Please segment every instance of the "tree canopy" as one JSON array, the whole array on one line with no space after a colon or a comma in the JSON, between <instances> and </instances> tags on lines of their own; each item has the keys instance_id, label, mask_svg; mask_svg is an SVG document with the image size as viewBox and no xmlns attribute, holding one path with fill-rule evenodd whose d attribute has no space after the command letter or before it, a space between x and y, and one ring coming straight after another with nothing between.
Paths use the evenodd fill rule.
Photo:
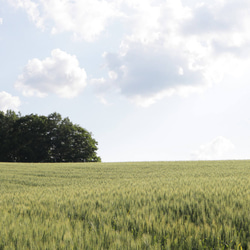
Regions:
<instances>
[{"instance_id":1,"label":"tree canopy","mask_svg":"<svg viewBox=\"0 0 250 250\"><path fill-rule=\"evenodd\" d=\"M33 114L22 116L19 112L18 114L13 111L9 110L5 113L0 111L0 161L9 162L96 162L102 160L96 154L98 142L92 138L92 134L85 129L73 123L67 118L62 119L61 115L57 113L53 113L47 116L41 116Z\"/></svg>"}]
</instances>

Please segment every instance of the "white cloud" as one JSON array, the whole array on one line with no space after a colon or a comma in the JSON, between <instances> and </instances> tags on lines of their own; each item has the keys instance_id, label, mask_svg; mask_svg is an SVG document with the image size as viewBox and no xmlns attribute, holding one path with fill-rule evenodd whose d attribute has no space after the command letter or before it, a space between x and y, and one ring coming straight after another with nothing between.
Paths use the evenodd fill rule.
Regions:
<instances>
[{"instance_id":1,"label":"white cloud","mask_svg":"<svg viewBox=\"0 0 250 250\"><path fill-rule=\"evenodd\" d=\"M3 22L3 19L1 17L0 20L0 26Z\"/></svg>"},{"instance_id":2,"label":"white cloud","mask_svg":"<svg viewBox=\"0 0 250 250\"><path fill-rule=\"evenodd\" d=\"M44 29L44 17L42 17L39 8L39 2L30 0L8 0L9 3L16 8L20 8L24 9L27 13L30 20L34 22L37 27L42 29L43 31Z\"/></svg>"},{"instance_id":3,"label":"white cloud","mask_svg":"<svg viewBox=\"0 0 250 250\"><path fill-rule=\"evenodd\" d=\"M70 1L64 0L49 0L51 1L43 0L9 0L13 5L19 8L23 8L27 13L31 20L40 28L49 28L53 34L64 32L69 32L73 33L74 37L78 39L83 39L89 41L96 39L105 29L109 20L119 15L119 12L116 7L116 1L83 0Z\"/></svg>"},{"instance_id":4,"label":"white cloud","mask_svg":"<svg viewBox=\"0 0 250 250\"><path fill-rule=\"evenodd\" d=\"M190 17L190 9L181 5L181 1L154 1L150 0L142 1L135 1L125 0L122 6L129 13L125 19L131 28L130 32L121 43L120 51L117 53L110 53L106 52L104 56L108 70L115 73L116 79L109 77L106 81L107 85L118 89L120 93L139 105L144 106L148 106L165 97L175 94L185 95L191 92L201 91L207 84L200 85L205 82L205 73L203 69L203 65L197 65L197 60L201 60L195 54L199 48L195 45L194 54L187 49L186 41L182 40L177 29L181 22L185 19Z\"/></svg>"},{"instance_id":5,"label":"white cloud","mask_svg":"<svg viewBox=\"0 0 250 250\"><path fill-rule=\"evenodd\" d=\"M4 91L3 91L1 92L0 93L0 110L5 112L9 109L17 111L19 106L21 105L21 101L20 101L19 97L15 96L13 96L10 94Z\"/></svg>"},{"instance_id":6,"label":"white cloud","mask_svg":"<svg viewBox=\"0 0 250 250\"><path fill-rule=\"evenodd\" d=\"M189 5L182 0L170 1L153 0L139 1L123 0L120 9L128 14L124 19L129 25L127 36L122 40L120 50L116 53L105 53L106 69L113 74L105 79L107 86L118 89L120 93L139 105L147 106L167 96L178 94L186 96L191 93L204 91L208 87L215 83L219 83L223 78L224 74L239 74L239 68L245 68L250 57L250 35L246 24L250 22L250 4L245 0L238 1L234 0L228 1L211 1L201 4L198 0Z\"/></svg>"},{"instance_id":7,"label":"white cloud","mask_svg":"<svg viewBox=\"0 0 250 250\"><path fill-rule=\"evenodd\" d=\"M208 143L200 146L200 148L196 151L194 151L191 155L192 160L215 160L232 159L231 153L235 147L230 140L221 136L219 136Z\"/></svg>"},{"instance_id":8,"label":"white cloud","mask_svg":"<svg viewBox=\"0 0 250 250\"><path fill-rule=\"evenodd\" d=\"M143 43L151 43L165 36L172 37L167 41L170 43L174 42L178 42L178 34L175 32L178 32L177 28L182 21L187 19L190 15L190 8L184 6L180 0L172 1L153 0L139 1L133 1L127 0L122 2L131 10L126 20L130 24L131 30L129 35L130 39L142 42Z\"/></svg>"},{"instance_id":9,"label":"white cloud","mask_svg":"<svg viewBox=\"0 0 250 250\"><path fill-rule=\"evenodd\" d=\"M28 96L34 96L43 97L51 93L57 94L59 96L65 98L71 98L77 96L83 89L86 85L86 81L87 77L86 73L84 69L79 67L79 63L76 57L65 52L59 49L56 49L51 52L51 57L46 58L43 60L36 59L29 60L27 65L25 66L21 75L19 75L18 80L15 85L18 90L22 91L23 95Z\"/></svg>"},{"instance_id":10,"label":"white cloud","mask_svg":"<svg viewBox=\"0 0 250 250\"><path fill-rule=\"evenodd\" d=\"M126 42L126 49L121 48L120 53L105 53L104 57L106 62L106 67L109 72L109 76L106 81L102 81L102 91L107 90L103 87L106 83L107 87L116 88L123 95L134 102L142 106L148 106L160 99L174 94L187 95L187 93L200 91L206 87L205 70L201 67L194 67L188 54L183 51L182 47L177 45L173 46L165 46L164 41L155 41L152 43L143 44L140 42L136 42L128 40Z\"/></svg>"},{"instance_id":11,"label":"white cloud","mask_svg":"<svg viewBox=\"0 0 250 250\"><path fill-rule=\"evenodd\" d=\"M71 33L75 38L90 41L97 39L104 31L109 29L109 24L114 23L119 26L119 36L123 30L120 50L113 54L106 52L105 58L108 75L104 80L102 89L115 89L121 94L140 105L147 106L167 96L175 94L187 95L190 93L202 91L212 84L220 82L225 74L239 73L239 68L245 68L250 57L250 34L247 27L250 22L250 2L246 0L213 0L202 2L198 0L177 0L173 1L169 0L81 0L70 1L66 0L7 0L17 7L25 10L30 18L39 28L48 29L54 34L65 32ZM114 38L117 33L113 33Z\"/></svg>"},{"instance_id":12,"label":"white cloud","mask_svg":"<svg viewBox=\"0 0 250 250\"><path fill-rule=\"evenodd\" d=\"M217 55L221 53L228 53L239 56L243 51L246 56L246 50L249 57L249 51L250 35L248 31L248 24L250 20L249 13L250 9L250 5L249 1L245 0L235 1L237 0L232 0L230 1L210 1L197 6L192 9L192 16L183 23L181 27L182 32L188 36L200 36L214 51Z\"/></svg>"},{"instance_id":13,"label":"white cloud","mask_svg":"<svg viewBox=\"0 0 250 250\"><path fill-rule=\"evenodd\" d=\"M176 0L174 1L169 0L165 1L161 0L100 0L76 0L72 1L64 0L8 0L8 2L17 8L21 8L25 10L32 21L40 28L48 27L53 33L66 32L71 32L77 37L91 41L100 35L108 26L109 22L114 22L121 21L127 25L127 36L142 42L151 42L167 36L170 43L185 39L183 36L191 36L199 43L206 43L213 46L213 43L221 43L229 46L229 48L242 45L249 41L250 35L248 31L250 4L248 0L234 0L224 1L212 0L208 2Z\"/></svg>"}]
</instances>

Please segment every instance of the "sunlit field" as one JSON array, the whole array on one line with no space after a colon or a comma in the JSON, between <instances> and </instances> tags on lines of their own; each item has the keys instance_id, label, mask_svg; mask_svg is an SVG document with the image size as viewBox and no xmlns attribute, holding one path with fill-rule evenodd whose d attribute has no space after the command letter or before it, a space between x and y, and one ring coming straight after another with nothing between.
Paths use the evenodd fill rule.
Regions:
<instances>
[{"instance_id":1,"label":"sunlit field","mask_svg":"<svg viewBox=\"0 0 250 250\"><path fill-rule=\"evenodd\" d=\"M205 161L203 162L156 162L126 163L74 163L46 164L0 163L0 249L250 249L250 161Z\"/></svg>"}]
</instances>

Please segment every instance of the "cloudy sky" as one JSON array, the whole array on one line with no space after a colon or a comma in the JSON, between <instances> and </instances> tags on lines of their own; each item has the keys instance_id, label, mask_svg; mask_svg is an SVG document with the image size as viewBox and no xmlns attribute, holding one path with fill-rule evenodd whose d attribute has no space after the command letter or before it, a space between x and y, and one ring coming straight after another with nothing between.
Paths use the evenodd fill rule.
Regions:
<instances>
[{"instance_id":1,"label":"cloudy sky","mask_svg":"<svg viewBox=\"0 0 250 250\"><path fill-rule=\"evenodd\" d=\"M20 111L22 115L31 114L47 115L53 112L57 112L92 132L94 137L99 143L99 154L104 162L117 161L157 161L182 160L245 159L250 159L250 39L250 0L211 0L207 1L191 0L27 0L0 0L0 108L3 112L9 109Z\"/></svg>"}]
</instances>

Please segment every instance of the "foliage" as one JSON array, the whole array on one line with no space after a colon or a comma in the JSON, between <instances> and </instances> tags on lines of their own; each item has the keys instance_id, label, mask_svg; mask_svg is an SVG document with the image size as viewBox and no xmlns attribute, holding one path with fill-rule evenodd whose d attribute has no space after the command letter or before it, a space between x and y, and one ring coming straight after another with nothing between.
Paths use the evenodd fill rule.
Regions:
<instances>
[{"instance_id":1,"label":"foliage","mask_svg":"<svg viewBox=\"0 0 250 250\"><path fill-rule=\"evenodd\" d=\"M0 163L0 249L185 249L250 249L250 161L212 161L210 162L175 162L129 163L44 163L40 164L22 163Z\"/></svg>"},{"instance_id":2,"label":"foliage","mask_svg":"<svg viewBox=\"0 0 250 250\"><path fill-rule=\"evenodd\" d=\"M1 143L0 148L0 161L7 162L79 162L100 161L100 158L96 155L97 147L97 142L92 137L91 133L77 125L74 125L68 118L62 119L61 115L57 113L50 114L48 117L35 115L34 114L23 116L12 111L7 111L6 114L0 111L0 139Z\"/></svg>"}]
</instances>

